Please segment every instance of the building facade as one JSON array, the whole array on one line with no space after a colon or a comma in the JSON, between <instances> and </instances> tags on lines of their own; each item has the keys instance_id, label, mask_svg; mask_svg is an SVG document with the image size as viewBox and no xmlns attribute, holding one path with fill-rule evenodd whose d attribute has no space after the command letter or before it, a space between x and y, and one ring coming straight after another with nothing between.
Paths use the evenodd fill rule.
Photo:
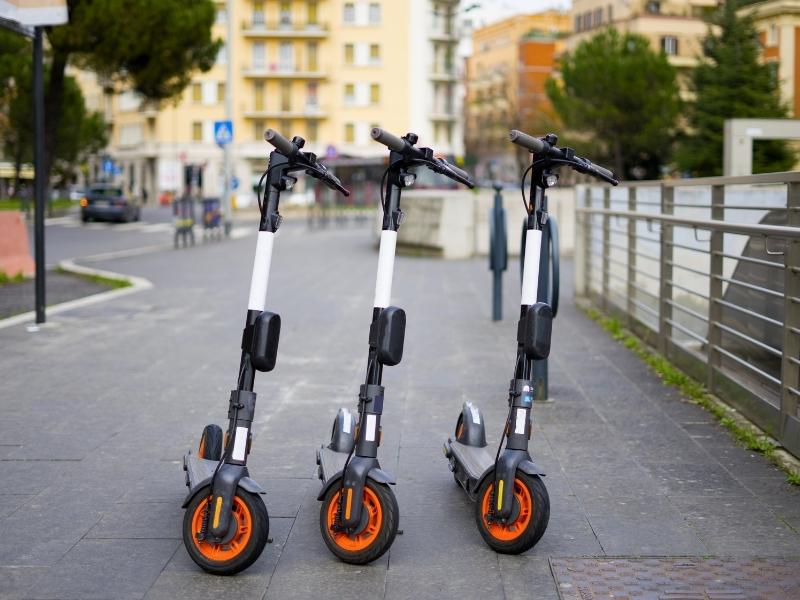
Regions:
<instances>
[{"instance_id":1,"label":"building facade","mask_svg":"<svg viewBox=\"0 0 800 600\"><path fill-rule=\"evenodd\" d=\"M773 66L776 77L780 83L781 98L789 107L791 117L796 118L800 117L800 0L769 0L750 5L739 10L739 14L752 16L762 47L762 61Z\"/></svg>"},{"instance_id":2,"label":"building facade","mask_svg":"<svg viewBox=\"0 0 800 600\"><path fill-rule=\"evenodd\" d=\"M166 192L181 193L187 164L203 166L203 192L207 197L223 194L223 151L214 143L214 121L225 119L225 93L232 93L233 142L231 148L238 204L247 203L264 168L270 147L262 140L265 128L275 128L286 136L299 135L307 140L306 148L322 156L355 164L384 156L386 149L370 140L369 129L378 125L396 133L417 132L421 142L458 157L462 156L461 77L454 54L459 40L457 22L458 0L232 0L229 15L226 2L218 2L214 36L224 40L229 19L233 29L229 57L223 50L211 71L198 74L177 101L153 107L128 91L110 97L105 111L111 130L110 156L117 163L117 178L135 194L152 198ZM226 82L226 62L231 60L232 82ZM104 177L97 164L94 175Z\"/></svg>"},{"instance_id":3,"label":"building facade","mask_svg":"<svg viewBox=\"0 0 800 600\"><path fill-rule=\"evenodd\" d=\"M481 177L511 178L518 168L513 147L507 141L508 129L536 129L542 122L542 118L551 109L545 94L545 83L555 69L557 53L562 50L564 37L569 30L569 15L554 11L538 14L518 15L475 30L472 35L472 55L466 60L465 141L468 157L475 162L475 173Z\"/></svg>"}]
</instances>

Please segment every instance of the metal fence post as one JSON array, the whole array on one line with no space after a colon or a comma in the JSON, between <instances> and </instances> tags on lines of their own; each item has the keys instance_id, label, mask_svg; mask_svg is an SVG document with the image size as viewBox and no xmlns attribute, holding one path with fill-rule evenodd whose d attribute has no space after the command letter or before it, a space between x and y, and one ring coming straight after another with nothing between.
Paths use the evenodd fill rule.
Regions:
<instances>
[{"instance_id":1,"label":"metal fence post","mask_svg":"<svg viewBox=\"0 0 800 600\"><path fill-rule=\"evenodd\" d=\"M721 354L715 349L722 344L722 331L717 325L722 319L722 306L718 303L722 298L722 289L724 238L724 232L714 229L711 232L709 251L710 258L709 281L708 317L707 346L707 388L711 393L715 393L716 385L716 372L721 365ZM724 207L725 189L723 185L713 185L711 191L711 220L724 221Z\"/></svg>"},{"instance_id":2,"label":"metal fence post","mask_svg":"<svg viewBox=\"0 0 800 600\"><path fill-rule=\"evenodd\" d=\"M673 253L673 226L662 222L660 228L660 281L659 304L659 335L658 348L661 353L666 356L668 351L668 342L671 336L671 327L669 323L672 319L672 308L670 303L672 299L672 283L673 271L672 267ZM673 205L674 197L674 188L661 184L661 214L672 214L674 209Z\"/></svg>"},{"instance_id":3,"label":"metal fence post","mask_svg":"<svg viewBox=\"0 0 800 600\"><path fill-rule=\"evenodd\" d=\"M592 267L591 258L592 254L591 250L592 240L591 232L592 220L592 216L589 212L583 214L583 223L584 227L583 234L584 255L583 259L584 263L584 267L583 271L584 277L584 283L587 297L591 299L591 275ZM591 208L591 189L587 186L584 191L584 208Z\"/></svg>"},{"instance_id":4,"label":"metal fence post","mask_svg":"<svg viewBox=\"0 0 800 600\"><path fill-rule=\"evenodd\" d=\"M784 302L784 336L781 376L781 440L790 450L796 454L800 445L800 412L798 412L798 396L800 396L800 307L795 299L800 298L800 240L790 238L786 241L784 277L785 275ZM788 183L787 188L787 226L800 227L800 183Z\"/></svg>"},{"instance_id":5,"label":"metal fence post","mask_svg":"<svg viewBox=\"0 0 800 600\"><path fill-rule=\"evenodd\" d=\"M636 271L636 220L628 218L627 223L627 266L626 289L626 313L628 330L633 328L635 307L634 300L635 290L634 286ZM636 212L637 195L637 191L636 187L632 186L628 188L628 210L632 212Z\"/></svg>"},{"instance_id":6,"label":"metal fence post","mask_svg":"<svg viewBox=\"0 0 800 600\"><path fill-rule=\"evenodd\" d=\"M610 304L609 297L610 247L610 216L607 214L603 214L602 235L602 304L604 311L608 310ZM603 190L603 208L610 211L610 188L606 187Z\"/></svg>"}]
</instances>

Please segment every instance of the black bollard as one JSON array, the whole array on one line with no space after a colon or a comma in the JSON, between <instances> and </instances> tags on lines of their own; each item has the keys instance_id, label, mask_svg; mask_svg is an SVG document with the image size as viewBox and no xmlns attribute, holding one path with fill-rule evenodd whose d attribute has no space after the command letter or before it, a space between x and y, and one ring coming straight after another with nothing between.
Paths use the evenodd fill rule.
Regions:
<instances>
[{"instance_id":1,"label":"black bollard","mask_svg":"<svg viewBox=\"0 0 800 600\"><path fill-rule=\"evenodd\" d=\"M505 209L503 208L502 187L501 183L495 183L493 187L495 191L494 205L489 214L490 239L489 244L489 267L493 274L493 308L492 312L494 321L502 320L502 273L507 269L507 242Z\"/></svg>"}]
</instances>

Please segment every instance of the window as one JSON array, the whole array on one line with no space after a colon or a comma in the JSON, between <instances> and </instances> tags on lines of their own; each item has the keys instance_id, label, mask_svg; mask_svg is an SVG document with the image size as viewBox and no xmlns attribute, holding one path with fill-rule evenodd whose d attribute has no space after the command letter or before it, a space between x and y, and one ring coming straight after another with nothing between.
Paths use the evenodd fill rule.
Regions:
<instances>
[{"instance_id":1,"label":"window","mask_svg":"<svg viewBox=\"0 0 800 600\"><path fill-rule=\"evenodd\" d=\"M351 143L355 141L355 127L353 123L346 123L345 126L344 136L345 142Z\"/></svg>"},{"instance_id":2,"label":"window","mask_svg":"<svg viewBox=\"0 0 800 600\"><path fill-rule=\"evenodd\" d=\"M346 24L351 24L355 23L355 5L351 2L346 2L343 7L343 22Z\"/></svg>"},{"instance_id":3,"label":"window","mask_svg":"<svg viewBox=\"0 0 800 600\"><path fill-rule=\"evenodd\" d=\"M194 121L192 124L192 141L196 141L199 142L203 140L203 127L202 122L198 121Z\"/></svg>"},{"instance_id":4,"label":"window","mask_svg":"<svg viewBox=\"0 0 800 600\"><path fill-rule=\"evenodd\" d=\"M225 82L217 82L217 103L221 103L225 102L226 90L226 86Z\"/></svg>"},{"instance_id":5,"label":"window","mask_svg":"<svg viewBox=\"0 0 800 600\"><path fill-rule=\"evenodd\" d=\"M673 36L665 36L661 38L661 48L663 52L667 55L678 55L678 41L677 37Z\"/></svg>"},{"instance_id":6,"label":"window","mask_svg":"<svg viewBox=\"0 0 800 600\"><path fill-rule=\"evenodd\" d=\"M767 46L774 46L778 45L778 29L777 25L773 23L769 27L767 34Z\"/></svg>"},{"instance_id":7,"label":"window","mask_svg":"<svg viewBox=\"0 0 800 600\"><path fill-rule=\"evenodd\" d=\"M292 129L292 121L288 119L282 119L279 124L281 132L284 132L284 135L289 136L289 140L293 137L291 133Z\"/></svg>"},{"instance_id":8,"label":"window","mask_svg":"<svg viewBox=\"0 0 800 600\"><path fill-rule=\"evenodd\" d=\"M381 20L381 6L378 2L373 2L369 4L368 15L368 20L370 25L376 25L380 24Z\"/></svg>"},{"instance_id":9,"label":"window","mask_svg":"<svg viewBox=\"0 0 800 600\"><path fill-rule=\"evenodd\" d=\"M347 65L354 65L355 50L353 44L345 44L344 49L344 63Z\"/></svg>"},{"instance_id":10,"label":"window","mask_svg":"<svg viewBox=\"0 0 800 600\"><path fill-rule=\"evenodd\" d=\"M574 21L574 28L575 32L580 32L581 30L582 20L582 16L580 15L576 15Z\"/></svg>"},{"instance_id":11,"label":"window","mask_svg":"<svg viewBox=\"0 0 800 600\"><path fill-rule=\"evenodd\" d=\"M587 30L592 28L592 13L588 11L584 13L583 18L583 24L584 30Z\"/></svg>"},{"instance_id":12,"label":"window","mask_svg":"<svg viewBox=\"0 0 800 600\"><path fill-rule=\"evenodd\" d=\"M381 61L380 48L379 44L371 44L370 47L369 56L370 64L379 65Z\"/></svg>"},{"instance_id":13,"label":"window","mask_svg":"<svg viewBox=\"0 0 800 600\"><path fill-rule=\"evenodd\" d=\"M281 0L280 5L279 20L279 24L281 29L291 29L292 25L291 5L291 1L287 0Z\"/></svg>"},{"instance_id":14,"label":"window","mask_svg":"<svg viewBox=\"0 0 800 600\"><path fill-rule=\"evenodd\" d=\"M355 85L351 83L344 84L344 105L353 105L355 102Z\"/></svg>"},{"instance_id":15,"label":"window","mask_svg":"<svg viewBox=\"0 0 800 600\"><path fill-rule=\"evenodd\" d=\"M307 25L318 25L318 0L307 0Z\"/></svg>"},{"instance_id":16,"label":"window","mask_svg":"<svg viewBox=\"0 0 800 600\"><path fill-rule=\"evenodd\" d=\"M374 105L380 103L380 85L374 83L370 85L370 103Z\"/></svg>"},{"instance_id":17,"label":"window","mask_svg":"<svg viewBox=\"0 0 800 600\"><path fill-rule=\"evenodd\" d=\"M446 126L446 140L448 144L452 144L453 138L453 127L452 123L447 123Z\"/></svg>"},{"instance_id":18,"label":"window","mask_svg":"<svg viewBox=\"0 0 800 600\"><path fill-rule=\"evenodd\" d=\"M217 7L215 21L218 24L222 24L226 23L227 19L227 12L224 6Z\"/></svg>"},{"instance_id":19,"label":"window","mask_svg":"<svg viewBox=\"0 0 800 600\"><path fill-rule=\"evenodd\" d=\"M607 11L608 21L609 23L613 22L613 5L608 4Z\"/></svg>"},{"instance_id":20,"label":"window","mask_svg":"<svg viewBox=\"0 0 800 600\"><path fill-rule=\"evenodd\" d=\"M263 1L253 1L252 22L252 27L263 27L265 23L264 12L264 5Z\"/></svg>"},{"instance_id":21,"label":"window","mask_svg":"<svg viewBox=\"0 0 800 600\"><path fill-rule=\"evenodd\" d=\"M306 86L306 106L308 110L318 110L318 84L315 82L309 82Z\"/></svg>"},{"instance_id":22,"label":"window","mask_svg":"<svg viewBox=\"0 0 800 600\"><path fill-rule=\"evenodd\" d=\"M309 42L307 45L307 71L314 72L318 70L318 42Z\"/></svg>"},{"instance_id":23,"label":"window","mask_svg":"<svg viewBox=\"0 0 800 600\"><path fill-rule=\"evenodd\" d=\"M194 82L196 83L192 83L191 87L192 103L198 103L202 102L202 84L198 82Z\"/></svg>"},{"instance_id":24,"label":"window","mask_svg":"<svg viewBox=\"0 0 800 600\"><path fill-rule=\"evenodd\" d=\"M258 70L264 69L266 61L266 50L264 42L255 42L252 47L252 68Z\"/></svg>"},{"instance_id":25,"label":"window","mask_svg":"<svg viewBox=\"0 0 800 600\"><path fill-rule=\"evenodd\" d=\"M263 81L259 81L254 83L254 109L257 111L261 111L265 110L265 85Z\"/></svg>"},{"instance_id":26,"label":"window","mask_svg":"<svg viewBox=\"0 0 800 600\"><path fill-rule=\"evenodd\" d=\"M316 141L318 137L318 121L311 119L306 122L306 139L309 141Z\"/></svg>"},{"instance_id":27,"label":"window","mask_svg":"<svg viewBox=\"0 0 800 600\"><path fill-rule=\"evenodd\" d=\"M281 42L279 46L279 69L283 71L293 70L294 66L293 55L293 44L290 42Z\"/></svg>"},{"instance_id":28,"label":"window","mask_svg":"<svg viewBox=\"0 0 800 600\"><path fill-rule=\"evenodd\" d=\"M649 0L646 4L645 9L647 13L654 14L660 14L660 2L657 0Z\"/></svg>"},{"instance_id":29,"label":"window","mask_svg":"<svg viewBox=\"0 0 800 600\"><path fill-rule=\"evenodd\" d=\"M290 111L291 107L291 81L282 81L280 89L280 105L281 111L286 112Z\"/></svg>"},{"instance_id":30,"label":"window","mask_svg":"<svg viewBox=\"0 0 800 600\"><path fill-rule=\"evenodd\" d=\"M595 10L595 12L593 21L596 27L602 25L603 21L603 12L602 8L599 8Z\"/></svg>"},{"instance_id":31,"label":"window","mask_svg":"<svg viewBox=\"0 0 800 600\"><path fill-rule=\"evenodd\" d=\"M265 122L262 120L255 120L253 127L253 139L259 141L263 141L263 137L265 129Z\"/></svg>"},{"instance_id":32,"label":"window","mask_svg":"<svg viewBox=\"0 0 800 600\"><path fill-rule=\"evenodd\" d=\"M225 45L221 45L216 57L216 65L225 65L227 62L227 50Z\"/></svg>"}]
</instances>

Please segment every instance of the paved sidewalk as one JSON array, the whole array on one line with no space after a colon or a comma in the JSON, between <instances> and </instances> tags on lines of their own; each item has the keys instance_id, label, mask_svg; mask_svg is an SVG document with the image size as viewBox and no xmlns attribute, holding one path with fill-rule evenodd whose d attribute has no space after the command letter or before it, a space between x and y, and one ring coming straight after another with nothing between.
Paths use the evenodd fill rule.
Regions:
<instances>
[{"instance_id":1,"label":"paved sidewalk","mask_svg":"<svg viewBox=\"0 0 800 600\"><path fill-rule=\"evenodd\" d=\"M490 322L490 276L484 260L450 262L401 257L395 269L394 302L409 313L404 362L385 371L386 397L381 463L396 474L402 531L389 553L369 567L340 564L327 550L319 534L315 449L326 440L338 405L354 406L363 371L377 255L366 230L305 234L302 227L287 227L276 242L268 306L282 315L283 323L277 369L256 379L259 398L250 463L252 475L266 487L273 542L254 566L234 578L217 578L198 571L180 543L181 502L185 494L180 459L208 421L223 422L238 363L238 351L255 237L178 252L150 254L97 264L99 268L147 277L154 289L59 315L54 326L31 335L21 326L0 331L0 599L200 598L226 594L232 598L558 598L549 559L582 556L800 557L800 490L784 483L784 475L760 457L736 446L704 411L682 400L572 305L568 273L554 333L551 378L552 404L535 406L533 454L545 471L552 505L549 529L536 547L522 556L498 556L484 544L474 524L473 507L453 482L441 450L465 398L478 402L487 418L489 443L495 444L506 410L506 391L514 356L518 286L514 264L505 277L505 321Z\"/></svg>"},{"instance_id":2,"label":"paved sidewalk","mask_svg":"<svg viewBox=\"0 0 800 600\"><path fill-rule=\"evenodd\" d=\"M45 276L46 288L45 298L47 306L53 305L73 300L112 289L109 285L98 283L72 274L50 271ZM29 279L22 282L8 284L0 286L0 319L27 312L35 309L35 279Z\"/></svg>"}]
</instances>

